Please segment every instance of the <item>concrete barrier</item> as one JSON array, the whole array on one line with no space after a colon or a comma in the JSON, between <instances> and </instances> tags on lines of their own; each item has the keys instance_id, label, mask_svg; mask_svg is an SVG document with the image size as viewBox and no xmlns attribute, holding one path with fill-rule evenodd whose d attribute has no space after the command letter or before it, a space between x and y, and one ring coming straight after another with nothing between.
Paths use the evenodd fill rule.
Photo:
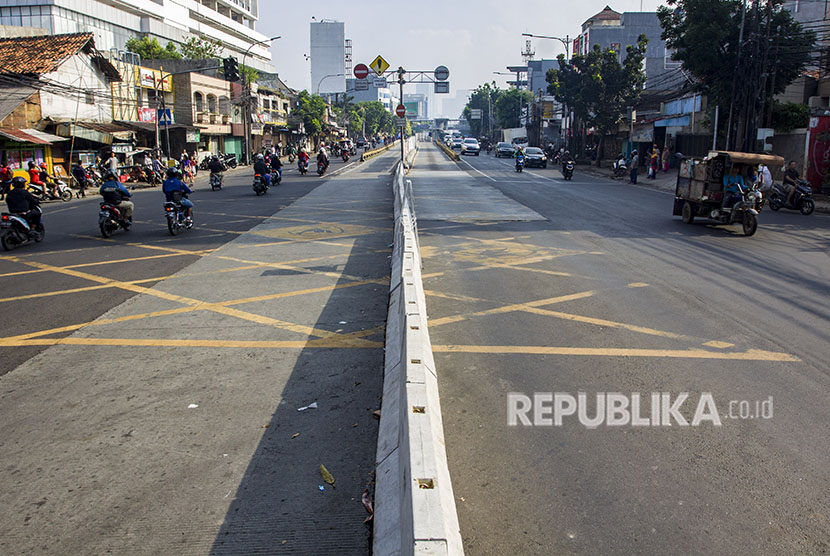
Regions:
<instances>
[{"instance_id":1,"label":"concrete barrier","mask_svg":"<svg viewBox=\"0 0 830 556\"><path fill-rule=\"evenodd\" d=\"M394 147L398 145L398 140L396 140L391 143L378 148L366 151L361 155L361 161L365 161Z\"/></svg>"},{"instance_id":2,"label":"concrete barrier","mask_svg":"<svg viewBox=\"0 0 830 556\"><path fill-rule=\"evenodd\" d=\"M383 399L376 460L376 475L373 555L378 556L405 555L463 555L463 547L446 456L436 370L427 327L426 303L421 276L421 262L411 181L405 179L405 166L398 163L394 183L395 225L387 325Z\"/></svg>"},{"instance_id":3,"label":"concrete barrier","mask_svg":"<svg viewBox=\"0 0 830 556\"><path fill-rule=\"evenodd\" d=\"M440 140L436 140L435 142L439 147L448 157L454 161L459 161L461 156L453 151L453 150Z\"/></svg>"},{"instance_id":4,"label":"concrete barrier","mask_svg":"<svg viewBox=\"0 0 830 556\"><path fill-rule=\"evenodd\" d=\"M418 142L415 136L412 136L407 139L405 146L405 160L406 164L405 166L407 174L411 170L414 164L414 161L418 151Z\"/></svg>"}]
</instances>

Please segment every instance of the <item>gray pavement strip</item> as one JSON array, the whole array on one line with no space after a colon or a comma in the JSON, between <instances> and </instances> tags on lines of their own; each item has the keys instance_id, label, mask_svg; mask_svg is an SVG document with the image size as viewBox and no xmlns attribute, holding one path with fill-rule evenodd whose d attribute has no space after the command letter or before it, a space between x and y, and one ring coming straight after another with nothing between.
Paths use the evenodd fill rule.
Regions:
<instances>
[{"instance_id":1,"label":"gray pavement strip","mask_svg":"<svg viewBox=\"0 0 830 556\"><path fill-rule=\"evenodd\" d=\"M331 180L246 233L155 286L163 294L213 302L316 288L316 293L236 305L220 312L204 307L185 307L182 313L82 328L69 338L80 345L54 345L1 378L3 493L4 512L0 519L0 550L8 554L35 550L55 554L116 552L135 554L368 553L370 532L360 500L364 488L371 483L378 423L372 416L382 389L383 327L386 318L391 210L387 222L374 221L326 242L327 224L286 222L283 217L314 215L314 206L392 207L388 180L376 179L392 159L382 155L359 170ZM99 320L182 308L181 302L139 293L102 316ZM333 256L332 263L312 262L296 273L268 275L286 268L257 268L225 273L211 272L238 265L222 256L272 263L314 256ZM307 331L355 333L356 350L338 336L320 339L322 348L306 347ZM319 229L314 241L289 242L301 225ZM321 481L318 465L325 464L336 479L336 490ZM319 408L300 412L296 409L316 401ZM237 310L266 320L237 318ZM337 221L332 210L325 211L326 222ZM348 287L355 278L364 278L364 285ZM249 245L274 239L261 249Z\"/></svg>"}]
</instances>

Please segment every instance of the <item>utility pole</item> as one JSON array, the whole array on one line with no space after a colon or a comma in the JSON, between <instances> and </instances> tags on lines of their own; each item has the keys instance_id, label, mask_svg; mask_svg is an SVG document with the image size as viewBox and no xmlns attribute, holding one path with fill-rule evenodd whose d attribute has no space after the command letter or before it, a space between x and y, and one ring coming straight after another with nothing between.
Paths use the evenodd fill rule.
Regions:
<instances>
[{"instance_id":1,"label":"utility pole","mask_svg":"<svg viewBox=\"0 0 830 556\"><path fill-rule=\"evenodd\" d=\"M404 105L403 104L403 86L405 82L405 71L401 66L398 69L400 92L400 104ZM405 160L404 143L405 123L401 125L400 137L401 145L401 159L402 165Z\"/></svg>"},{"instance_id":2,"label":"utility pole","mask_svg":"<svg viewBox=\"0 0 830 556\"><path fill-rule=\"evenodd\" d=\"M736 66L733 75L733 80L729 114L728 122L727 135L726 150L730 150L732 146L732 136L733 114L735 102L735 90L737 83L738 75L738 71L740 67L741 53L743 39L746 9L746 0L744 0L742 4L741 22L739 36Z\"/></svg>"}]
</instances>

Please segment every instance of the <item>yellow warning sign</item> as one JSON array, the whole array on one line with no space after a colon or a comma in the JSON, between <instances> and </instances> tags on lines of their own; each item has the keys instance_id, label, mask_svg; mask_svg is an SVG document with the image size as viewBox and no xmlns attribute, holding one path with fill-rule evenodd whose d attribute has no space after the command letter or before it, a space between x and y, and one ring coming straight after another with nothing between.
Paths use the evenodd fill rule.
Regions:
<instances>
[{"instance_id":1,"label":"yellow warning sign","mask_svg":"<svg viewBox=\"0 0 830 556\"><path fill-rule=\"evenodd\" d=\"M389 63L381 56L379 54L369 66L378 76L382 76L385 71L389 68Z\"/></svg>"}]
</instances>

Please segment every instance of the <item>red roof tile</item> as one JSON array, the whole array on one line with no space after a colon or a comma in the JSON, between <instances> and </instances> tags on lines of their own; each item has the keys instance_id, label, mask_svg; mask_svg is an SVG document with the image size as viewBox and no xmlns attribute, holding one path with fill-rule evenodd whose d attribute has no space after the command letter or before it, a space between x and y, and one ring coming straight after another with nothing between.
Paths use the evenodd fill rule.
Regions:
<instances>
[{"instance_id":1,"label":"red roof tile","mask_svg":"<svg viewBox=\"0 0 830 556\"><path fill-rule=\"evenodd\" d=\"M617 12L610 8L607 4L603 10L587 20L586 23L594 21L602 21L617 20L617 21L621 19L621 14Z\"/></svg>"},{"instance_id":2,"label":"red roof tile","mask_svg":"<svg viewBox=\"0 0 830 556\"><path fill-rule=\"evenodd\" d=\"M94 49L93 33L76 33L72 34L51 35L5 38L0 38L0 73L11 73L42 74L54 71L68 58L76 54L83 49Z\"/></svg>"}]
</instances>

